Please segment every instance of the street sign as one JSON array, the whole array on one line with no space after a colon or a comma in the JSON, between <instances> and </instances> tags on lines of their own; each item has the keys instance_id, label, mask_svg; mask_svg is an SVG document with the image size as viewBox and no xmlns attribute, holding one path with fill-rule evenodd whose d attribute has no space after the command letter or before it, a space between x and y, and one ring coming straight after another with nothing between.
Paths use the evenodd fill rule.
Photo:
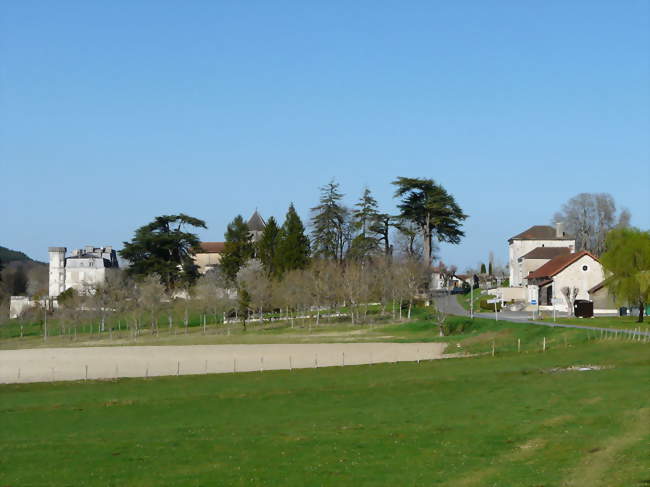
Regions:
<instances>
[{"instance_id":1,"label":"street sign","mask_svg":"<svg viewBox=\"0 0 650 487\"><path fill-rule=\"evenodd\" d=\"M537 300L533 299L532 298L531 303L532 305L536 305L537 304Z\"/></svg>"},{"instance_id":2,"label":"street sign","mask_svg":"<svg viewBox=\"0 0 650 487\"><path fill-rule=\"evenodd\" d=\"M487 303L491 304L498 303L501 301L497 298L493 299L489 299L488 298Z\"/></svg>"}]
</instances>

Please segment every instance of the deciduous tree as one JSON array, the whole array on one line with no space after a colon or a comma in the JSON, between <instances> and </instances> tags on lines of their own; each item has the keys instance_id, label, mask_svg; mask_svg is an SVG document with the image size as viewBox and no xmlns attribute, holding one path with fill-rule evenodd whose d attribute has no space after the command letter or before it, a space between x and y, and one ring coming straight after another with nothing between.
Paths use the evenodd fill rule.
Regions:
<instances>
[{"instance_id":1,"label":"deciduous tree","mask_svg":"<svg viewBox=\"0 0 650 487\"><path fill-rule=\"evenodd\" d=\"M563 222L567 233L574 236L576 240L576 251L586 250L596 255L601 255L605 249L605 242L608 232L615 228L629 227L630 215L629 210L625 209L618 212L613 197L607 193L581 193L568 200L554 216L554 222Z\"/></svg>"},{"instance_id":2,"label":"deciduous tree","mask_svg":"<svg viewBox=\"0 0 650 487\"><path fill-rule=\"evenodd\" d=\"M601 262L609 275L605 281L609 292L613 294L617 302L621 304L633 303L639 306L638 322L643 322L645 305L650 301L650 231L644 231L634 228L621 228L610 231L605 242L606 251L601 258Z\"/></svg>"}]
</instances>

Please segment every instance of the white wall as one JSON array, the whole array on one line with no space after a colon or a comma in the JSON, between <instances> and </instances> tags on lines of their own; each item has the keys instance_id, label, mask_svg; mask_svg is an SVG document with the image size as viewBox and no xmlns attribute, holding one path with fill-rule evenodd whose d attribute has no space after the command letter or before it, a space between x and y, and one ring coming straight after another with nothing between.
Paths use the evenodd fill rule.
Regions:
<instances>
[{"instance_id":1,"label":"white wall","mask_svg":"<svg viewBox=\"0 0 650 487\"><path fill-rule=\"evenodd\" d=\"M561 288L566 287L578 288L579 291L576 299L580 299L589 300L588 290L592 288L604 280L604 272L601 264L590 256L585 255L554 276L553 283L555 297L562 298ZM587 271L583 270L583 266L587 266Z\"/></svg>"},{"instance_id":2,"label":"white wall","mask_svg":"<svg viewBox=\"0 0 650 487\"><path fill-rule=\"evenodd\" d=\"M572 253L575 248L575 240L513 240L509 245L509 258L510 280L510 286L523 286L523 281L527 274L523 274L523 270L518 260L519 258L538 247L570 247Z\"/></svg>"}]
</instances>

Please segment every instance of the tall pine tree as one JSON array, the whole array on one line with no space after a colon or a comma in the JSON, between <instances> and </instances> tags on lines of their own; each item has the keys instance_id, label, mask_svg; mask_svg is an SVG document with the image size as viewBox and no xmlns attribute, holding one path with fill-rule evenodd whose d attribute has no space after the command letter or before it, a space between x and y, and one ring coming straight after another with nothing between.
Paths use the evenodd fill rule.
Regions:
<instances>
[{"instance_id":1,"label":"tall pine tree","mask_svg":"<svg viewBox=\"0 0 650 487\"><path fill-rule=\"evenodd\" d=\"M225 245L224 252L220 261L220 266L225 276L233 283L236 281L237 274L241 268L248 260L254 256L254 247L249 229L241 215L237 215L228 226L225 235Z\"/></svg>"},{"instance_id":2,"label":"tall pine tree","mask_svg":"<svg viewBox=\"0 0 650 487\"><path fill-rule=\"evenodd\" d=\"M280 229L277 224L275 219L272 215L266 224L266 225L260 239L257 243L257 255L261 262L265 272L269 276L273 276L277 274L276 263L277 259L276 255L280 234Z\"/></svg>"},{"instance_id":3,"label":"tall pine tree","mask_svg":"<svg viewBox=\"0 0 650 487\"><path fill-rule=\"evenodd\" d=\"M355 206L356 209L352 212L353 221L352 223L353 227L358 233L354 238L351 243L349 254L352 258L363 261L378 251L380 237L376 232L379 221L379 214L377 210L377 202L368 188L365 188L364 192L360 199Z\"/></svg>"},{"instance_id":4,"label":"tall pine tree","mask_svg":"<svg viewBox=\"0 0 650 487\"><path fill-rule=\"evenodd\" d=\"M317 256L334 259L341 262L345 254L346 245L349 234L349 211L341 202L343 195L339 190L339 184L333 180L321 188L321 195L319 205L311 209L312 213L311 219L313 252Z\"/></svg>"},{"instance_id":5,"label":"tall pine tree","mask_svg":"<svg viewBox=\"0 0 650 487\"><path fill-rule=\"evenodd\" d=\"M310 244L309 239L305 234L305 228L292 202L288 210L282 227L280 231L276 253L276 275L280 276L288 271L298 269L303 269L308 266L310 259Z\"/></svg>"}]
</instances>

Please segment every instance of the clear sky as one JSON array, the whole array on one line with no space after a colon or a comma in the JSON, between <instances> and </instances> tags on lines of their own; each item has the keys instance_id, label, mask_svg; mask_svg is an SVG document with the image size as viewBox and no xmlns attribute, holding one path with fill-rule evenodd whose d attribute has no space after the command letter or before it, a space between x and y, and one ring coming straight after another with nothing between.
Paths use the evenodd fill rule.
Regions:
<instances>
[{"instance_id":1,"label":"clear sky","mask_svg":"<svg viewBox=\"0 0 650 487\"><path fill-rule=\"evenodd\" d=\"M367 184L386 211L394 211L391 182L397 176L430 177L446 186L469 216L462 245L441 247L442 259L463 268L486 259L490 249L505 263L507 238L534 224L547 224L564 201L580 192L610 192L619 205L631 209L633 225L650 228L650 3L646 1L352 1L48 1L8 0L0 3L0 244L46 260L48 245L77 247L89 244L118 246L155 215L182 212L205 219L210 229L199 233L203 240L222 240L226 224L239 212L248 217L257 207L263 215L281 219L292 200L305 221L318 198L318 186L336 177L351 205Z\"/></svg>"}]
</instances>

